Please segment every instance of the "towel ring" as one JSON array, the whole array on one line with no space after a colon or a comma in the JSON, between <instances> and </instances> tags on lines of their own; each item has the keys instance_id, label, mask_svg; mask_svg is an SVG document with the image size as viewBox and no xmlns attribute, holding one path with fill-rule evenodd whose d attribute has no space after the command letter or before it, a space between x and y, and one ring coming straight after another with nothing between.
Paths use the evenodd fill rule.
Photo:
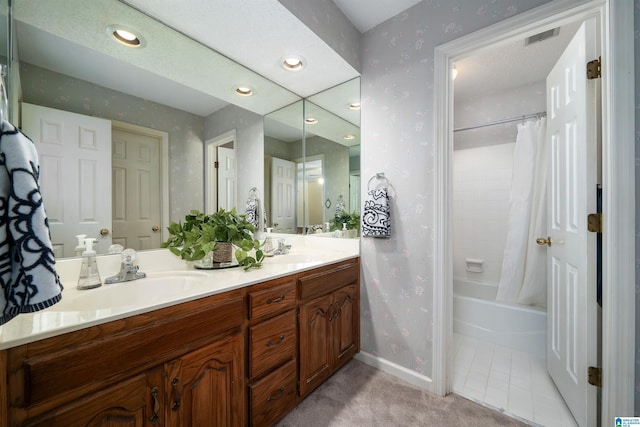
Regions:
<instances>
[{"instance_id":1,"label":"towel ring","mask_svg":"<svg viewBox=\"0 0 640 427\"><path fill-rule=\"evenodd\" d=\"M368 190L371 190L371 182L374 180L379 180L384 182L380 183L385 187L388 187L390 184L384 173L376 173L376 175L372 176L368 182L367 186ZM377 188L381 184L378 184Z\"/></svg>"}]
</instances>

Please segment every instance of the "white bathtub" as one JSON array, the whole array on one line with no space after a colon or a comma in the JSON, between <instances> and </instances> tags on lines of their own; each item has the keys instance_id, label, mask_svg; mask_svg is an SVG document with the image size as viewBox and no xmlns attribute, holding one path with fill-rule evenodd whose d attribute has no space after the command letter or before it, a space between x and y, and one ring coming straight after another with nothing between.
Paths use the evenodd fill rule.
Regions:
<instances>
[{"instance_id":1,"label":"white bathtub","mask_svg":"<svg viewBox=\"0 0 640 427\"><path fill-rule=\"evenodd\" d=\"M488 284L454 279L453 290L453 326L454 332L532 354L538 357L546 357L546 311L542 309L515 304L508 304L495 302L497 286Z\"/></svg>"}]
</instances>

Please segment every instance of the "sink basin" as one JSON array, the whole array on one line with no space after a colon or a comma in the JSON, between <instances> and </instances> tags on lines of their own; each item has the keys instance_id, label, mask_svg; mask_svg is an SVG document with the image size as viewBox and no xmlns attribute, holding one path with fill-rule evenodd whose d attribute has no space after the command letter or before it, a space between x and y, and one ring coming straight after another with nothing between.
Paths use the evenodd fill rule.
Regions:
<instances>
[{"instance_id":1,"label":"sink basin","mask_svg":"<svg viewBox=\"0 0 640 427\"><path fill-rule=\"evenodd\" d=\"M136 305L141 302L153 304L173 300L183 295L191 289L203 283L207 276L205 273L191 272L156 272L145 278L127 282L104 285L95 289L79 291L72 289L67 292L63 291L63 299L49 309L53 311L86 311L127 307Z\"/></svg>"}]
</instances>

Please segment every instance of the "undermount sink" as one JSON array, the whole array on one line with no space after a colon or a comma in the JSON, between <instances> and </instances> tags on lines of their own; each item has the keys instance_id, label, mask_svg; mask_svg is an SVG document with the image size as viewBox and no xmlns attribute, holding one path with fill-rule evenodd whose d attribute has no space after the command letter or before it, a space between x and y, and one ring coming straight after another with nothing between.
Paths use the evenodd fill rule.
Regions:
<instances>
[{"instance_id":1,"label":"undermount sink","mask_svg":"<svg viewBox=\"0 0 640 427\"><path fill-rule=\"evenodd\" d=\"M140 302L151 303L160 303L177 298L194 287L202 283L207 277L206 273L185 271L174 272L155 272L150 274L145 278L127 282L103 285L99 288L87 290L70 292L65 295L64 290L62 300L50 308L53 311L83 311L118 308L139 304Z\"/></svg>"}]
</instances>

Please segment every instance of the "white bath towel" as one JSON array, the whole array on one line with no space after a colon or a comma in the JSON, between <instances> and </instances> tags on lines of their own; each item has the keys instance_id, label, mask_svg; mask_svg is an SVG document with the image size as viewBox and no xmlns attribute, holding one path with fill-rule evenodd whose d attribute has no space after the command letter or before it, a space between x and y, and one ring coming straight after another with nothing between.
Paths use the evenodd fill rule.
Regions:
<instances>
[{"instance_id":1,"label":"white bath towel","mask_svg":"<svg viewBox=\"0 0 640 427\"><path fill-rule=\"evenodd\" d=\"M39 173L39 163L35 147L32 141L6 121L2 123L0 138L0 289L0 326L19 314L41 310L56 303L61 299L62 285L55 269L55 261L50 236L50 232L38 181Z\"/></svg>"},{"instance_id":2,"label":"white bath towel","mask_svg":"<svg viewBox=\"0 0 640 427\"><path fill-rule=\"evenodd\" d=\"M389 238L391 234L390 219L390 206L387 188L381 188L368 191L365 201L362 219L362 237L368 237Z\"/></svg>"}]
</instances>

